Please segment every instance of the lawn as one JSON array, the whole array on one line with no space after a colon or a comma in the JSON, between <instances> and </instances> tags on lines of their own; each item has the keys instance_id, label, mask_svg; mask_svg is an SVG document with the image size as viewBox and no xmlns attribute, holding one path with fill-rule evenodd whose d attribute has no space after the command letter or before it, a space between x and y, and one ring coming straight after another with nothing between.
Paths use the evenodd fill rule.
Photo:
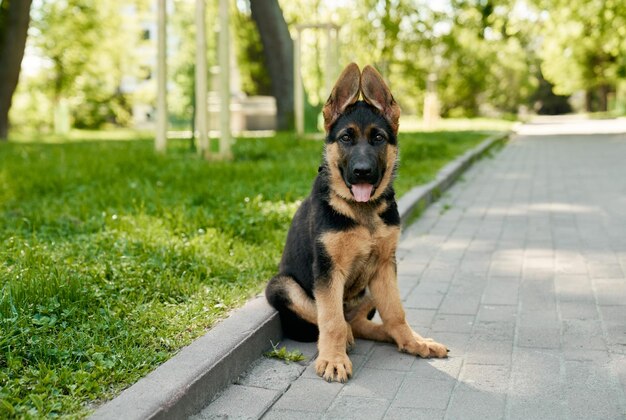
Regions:
<instances>
[{"instance_id":1,"label":"lawn","mask_svg":"<svg viewBox=\"0 0 626 420\"><path fill-rule=\"evenodd\" d=\"M166 156L155 155L151 141L76 141L61 143L17 142L0 145L0 418L55 416L85 417L94 407L140 378L204 332L228 312L262 290L264 284L275 272L291 217L310 188L320 161L322 143L285 134L265 139L239 139L234 146L234 163L205 162L195 157L186 141L172 141ZM415 185L432 179L441 166L485 138L484 132L402 133L401 137L401 163L397 188L400 194Z\"/></svg>"}]
</instances>

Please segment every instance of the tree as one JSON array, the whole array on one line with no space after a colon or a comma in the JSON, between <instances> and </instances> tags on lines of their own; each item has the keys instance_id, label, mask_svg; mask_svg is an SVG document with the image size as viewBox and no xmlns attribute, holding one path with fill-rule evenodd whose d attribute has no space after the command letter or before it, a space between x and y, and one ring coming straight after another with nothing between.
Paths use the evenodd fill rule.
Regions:
<instances>
[{"instance_id":1,"label":"tree","mask_svg":"<svg viewBox=\"0 0 626 420\"><path fill-rule=\"evenodd\" d=\"M580 90L586 91L586 106L588 111L606 111L608 104L608 94L614 91L619 80L626 78L626 22L626 6L622 0L535 0L534 3L544 10L545 19L543 23L543 41L540 52L542 63L541 69L547 80L554 84L554 92L561 95L568 95Z\"/></svg>"},{"instance_id":2,"label":"tree","mask_svg":"<svg viewBox=\"0 0 626 420\"><path fill-rule=\"evenodd\" d=\"M111 0L104 2L93 0L45 1L37 10L33 10L33 26L38 35L33 37L33 46L51 63L51 68L45 70L48 81L48 91L55 109L59 110L59 104L67 103L72 114L75 126L86 128L97 128L104 123L109 122L122 125L130 120L130 98L122 90L122 77L131 74L136 67L133 63L136 47L140 41L139 29L132 14L122 13L125 6L133 5L140 11L140 1Z\"/></svg>"},{"instance_id":3,"label":"tree","mask_svg":"<svg viewBox=\"0 0 626 420\"><path fill-rule=\"evenodd\" d=\"M11 106L13 94L17 86L23 56L26 42L28 28L30 20L30 12L31 0L0 0L0 122L0 140L7 140L9 124L8 117L8 113Z\"/></svg>"},{"instance_id":4,"label":"tree","mask_svg":"<svg viewBox=\"0 0 626 420\"><path fill-rule=\"evenodd\" d=\"M294 106L294 80L293 57L293 42L280 6L277 0L251 0L251 15L257 26L263 46L268 72L270 76L272 93L276 100L277 112L277 129L282 130L293 128L294 118L293 112Z\"/></svg>"}]
</instances>

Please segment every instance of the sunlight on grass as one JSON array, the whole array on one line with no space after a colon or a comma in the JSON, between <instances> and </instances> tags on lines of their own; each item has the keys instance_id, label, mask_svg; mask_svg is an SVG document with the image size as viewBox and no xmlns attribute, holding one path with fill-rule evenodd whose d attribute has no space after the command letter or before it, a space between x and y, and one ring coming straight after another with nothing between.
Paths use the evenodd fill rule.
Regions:
<instances>
[{"instance_id":1,"label":"sunlight on grass","mask_svg":"<svg viewBox=\"0 0 626 420\"><path fill-rule=\"evenodd\" d=\"M506 131L511 130L517 121L509 121L500 119L482 118L452 118L440 119L431 127L427 127L422 119L411 115L406 116L402 116L400 120L400 130L403 132L428 131L483 131L487 132L500 131Z\"/></svg>"}]
</instances>

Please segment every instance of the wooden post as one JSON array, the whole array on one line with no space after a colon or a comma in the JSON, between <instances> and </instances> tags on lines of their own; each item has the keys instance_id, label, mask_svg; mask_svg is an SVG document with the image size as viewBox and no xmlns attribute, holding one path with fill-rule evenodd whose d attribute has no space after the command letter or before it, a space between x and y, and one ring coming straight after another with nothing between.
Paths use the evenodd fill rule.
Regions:
<instances>
[{"instance_id":1,"label":"wooden post","mask_svg":"<svg viewBox=\"0 0 626 420\"><path fill-rule=\"evenodd\" d=\"M156 136L154 146L157 152L164 153L167 146L167 61L166 22L165 0L158 0L157 23L157 99Z\"/></svg>"},{"instance_id":2,"label":"wooden post","mask_svg":"<svg viewBox=\"0 0 626 420\"><path fill-rule=\"evenodd\" d=\"M325 91L323 95L329 95L332 88L334 79L336 76L333 71L333 56L332 39L332 35L333 27L329 25L325 27L326 35L326 46L325 69ZM320 100L324 101L325 97Z\"/></svg>"},{"instance_id":3,"label":"wooden post","mask_svg":"<svg viewBox=\"0 0 626 420\"><path fill-rule=\"evenodd\" d=\"M220 70L220 86L219 90L220 98L220 136L219 147L220 158L229 159L232 157L230 147L231 139L230 116L230 98L231 94L230 85L230 55L229 48L230 44L229 23L229 0L219 0L219 22L220 26L219 39L219 56L218 58Z\"/></svg>"},{"instance_id":4,"label":"wooden post","mask_svg":"<svg viewBox=\"0 0 626 420\"><path fill-rule=\"evenodd\" d=\"M206 51L207 47L206 38L206 5L205 0L196 0L196 39L195 76L196 118L195 127L197 131L197 153L201 156L208 158L211 152L209 143L208 132L207 97L207 60Z\"/></svg>"},{"instance_id":5,"label":"wooden post","mask_svg":"<svg viewBox=\"0 0 626 420\"><path fill-rule=\"evenodd\" d=\"M167 101L166 96L167 92L166 77L166 0L158 0L157 23L157 104L156 127L155 150L160 153L165 153L166 149L167 135Z\"/></svg>"},{"instance_id":6,"label":"wooden post","mask_svg":"<svg viewBox=\"0 0 626 420\"><path fill-rule=\"evenodd\" d=\"M301 63L301 44L302 30L298 28L295 42L294 61L294 113L296 125L296 132L299 136L304 134L304 97L302 81L300 69Z\"/></svg>"}]
</instances>

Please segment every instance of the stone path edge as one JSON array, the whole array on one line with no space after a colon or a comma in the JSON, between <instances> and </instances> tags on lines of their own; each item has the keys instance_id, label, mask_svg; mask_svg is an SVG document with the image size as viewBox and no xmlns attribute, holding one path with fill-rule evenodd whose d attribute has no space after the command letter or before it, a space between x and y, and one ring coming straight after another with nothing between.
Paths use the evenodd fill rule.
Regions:
<instances>
[{"instance_id":1,"label":"stone path edge","mask_svg":"<svg viewBox=\"0 0 626 420\"><path fill-rule=\"evenodd\" d=\"M276 343L282 339L281 325L277 314L266 302L264 296L257 296L199 338L184 348L176 355L110 401L101 406L89 417L94 420L107 419L185 419L199 411L222 390L238 377L268 349L270 341ZM415 213L423 210L438 199L474 162L482 157L493 147L508 139L512 132L503 132L489 137L475 147L442 168L434 181L415 187L403 195L397 203L403 226L407 225Z\"/></svg>"}]
</instances>

